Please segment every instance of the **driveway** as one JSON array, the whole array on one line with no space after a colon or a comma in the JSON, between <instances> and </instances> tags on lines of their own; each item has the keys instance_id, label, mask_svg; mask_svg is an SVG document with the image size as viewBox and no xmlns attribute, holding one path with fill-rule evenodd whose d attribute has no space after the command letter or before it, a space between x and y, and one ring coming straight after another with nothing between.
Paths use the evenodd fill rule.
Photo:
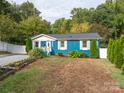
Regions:
<instances>
[{"instance_id":1,"label":"driveway","mask_svg":"<svg viewBox=\"0 0 124 93\"><path fill-rule=\"evenodd\" d=\"M28 56L26 55L10 55L6 56L0 57L0 66L3 66L13 62L20 61L28 58Z\"/></svg>"}]
</instances>

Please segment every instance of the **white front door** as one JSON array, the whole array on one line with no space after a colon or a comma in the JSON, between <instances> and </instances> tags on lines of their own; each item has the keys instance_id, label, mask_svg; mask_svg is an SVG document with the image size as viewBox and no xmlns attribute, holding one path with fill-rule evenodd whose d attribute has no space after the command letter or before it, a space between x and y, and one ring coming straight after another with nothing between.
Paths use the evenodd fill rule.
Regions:
<instances>
[{"instance_id":1,"label":"white front door","mask_svg":"<svg viewBox=\"0 0 124 93\"><path fill-rule=\"evenodd\" d=\"M51 43L52 42L48 41L46 43L46 49L48 55L51 51Z\"/></svg>"}]
</instances>

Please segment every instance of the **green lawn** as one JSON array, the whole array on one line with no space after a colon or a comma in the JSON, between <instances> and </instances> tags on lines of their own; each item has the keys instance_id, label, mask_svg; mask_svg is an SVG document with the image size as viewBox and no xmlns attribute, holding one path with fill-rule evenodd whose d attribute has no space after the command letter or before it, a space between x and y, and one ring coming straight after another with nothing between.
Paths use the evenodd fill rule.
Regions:
<instances>
[{"instance_id":1,"label":"green lawn","mask_svg":"<svg viewBox=\"0 0 124 93\"><path fill-rule=\"evenodd\" d=\"M118 85L122 88L124 88L124 75L120 69L116 68L114 64L113 65L110 61L106 60L102 60L105 62L103 62L107 68L111 73L112 77L116 82L117 80Z\"/></svg>"},{"instance_id":2,"label":"green lawn","mask_svg":"<svg viewBox=\"0 0 124 93\"><path fill-rule=\"evenodd\" d=\"M43 82L41 81L37 81L40 80L41 77L44 77L44 73L43 70L42 70L38 68L33 68L28 70L27 69L16 73L17 74L13 75L1 82L0 83L0 93L34 93L38 88L38 86Z\"/></svg>"}]
</instances>

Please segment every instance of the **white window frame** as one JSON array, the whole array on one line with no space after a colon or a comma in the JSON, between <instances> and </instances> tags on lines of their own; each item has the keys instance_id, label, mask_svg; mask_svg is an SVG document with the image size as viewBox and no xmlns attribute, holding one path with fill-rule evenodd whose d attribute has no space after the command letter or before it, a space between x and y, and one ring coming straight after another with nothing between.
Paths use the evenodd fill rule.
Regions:
<instances>
[{"instance_id":1,"label":"white window frame","mask_svg":"<svg viewBox=\"0 0 124 93\"><path fill-rule=\"evenodd\" d=\"M61 50L67 50L67 41L64 41L64 47L61 47L61 41L58 41L58 49Z\"/></svg>"},{"instance_id":2,"label":"white window frame","mask_svg":"<svg viewBox=\"0 0 124 93\"><path fill-rule=\"evenodd\" d=\"M88 40L80 40L80 49L83 50L89 50L90 48L90 41ZM87 43L87 47L83 47L83 41L86 41Z\"/></svg>"}]
</instances>

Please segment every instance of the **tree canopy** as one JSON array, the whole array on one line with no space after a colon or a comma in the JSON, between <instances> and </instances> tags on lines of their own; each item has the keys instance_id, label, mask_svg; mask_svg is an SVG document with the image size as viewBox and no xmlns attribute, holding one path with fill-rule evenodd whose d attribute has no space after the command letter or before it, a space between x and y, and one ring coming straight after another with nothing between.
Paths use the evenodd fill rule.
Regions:
<instances>
[{"instance_id":1,"label":"tree canopy","mask_svg":"<svg viewBox=\"0 0 124 93\"><path fill-rule=\"evenodd\" d=\"M120 37L121 34L124 34L124 2L123 0L116 0L116 2L112 0L106 0L106 2L100 5L96 8L92 8L88 9L84 8L74 8L71 12L71 19L64 19L64 21L61 20L63 19L59 19L53 24L54 28L52 29L53 33L56 33L57 30L57 33L67 33L67 28L69 33L74 33L91 32L98 32L101 36L103 38L102 41L102 46L105 47L106 47L109 39L110 38ZM64 26L62 25L63 21L64 23L69 20L70 22L68 24L64 24Z\"/></svg>"},{"instance_id":2,"label":"tree canopy","mask_svg":"<svg viewBox=\"0 0 124 93\"><path fill-rule=\"evenodd\" d=\"M25 40L31 36L43 33L48 34L52 33L56 34L73 33L92 32L98 32L101 36L103 38L102 41L102 46L106 48L109 38L116 38L121 36L121 34L124 34L124 1L122 0L116 0L116 2L112 0L106 0L106 2L100 5L96 8L92 8L88 9L84 8L75 8L71 11L70 12L71 16L70 19L62 18L58 19L52 24L51 24L45 20L43 20L41 15L39 14L43 11L39 11L34 5L34 4L28 1L23 3L19 5L14 3L10 3L6 0L1 0L0 3L0 34L1 40L8 41L9 39L9 42L14 43L14 42L20 44L20 43L25 44ZM8 35L7 33L15 33L9 36Z\"/></svg>"},{"instance_id":3,"label":"tree canopy","mask_svg":"<svg viewBox=\"0 0 124 93\"><path fill-rule=\"evenodd\" d=\"M40 14L41 12L36 8L35 8L34 4L28 1L21 4L22 5L18 5L14 3L12 3L12 4L5 0L1 0L0 3L0 40L12 43L21 44L25 44L26 39L32 37L34 35L44 33L51 33L50 27L50 23L45 20L42 19L42 15L41 17Z\"/></svg>"}]
</instances>

